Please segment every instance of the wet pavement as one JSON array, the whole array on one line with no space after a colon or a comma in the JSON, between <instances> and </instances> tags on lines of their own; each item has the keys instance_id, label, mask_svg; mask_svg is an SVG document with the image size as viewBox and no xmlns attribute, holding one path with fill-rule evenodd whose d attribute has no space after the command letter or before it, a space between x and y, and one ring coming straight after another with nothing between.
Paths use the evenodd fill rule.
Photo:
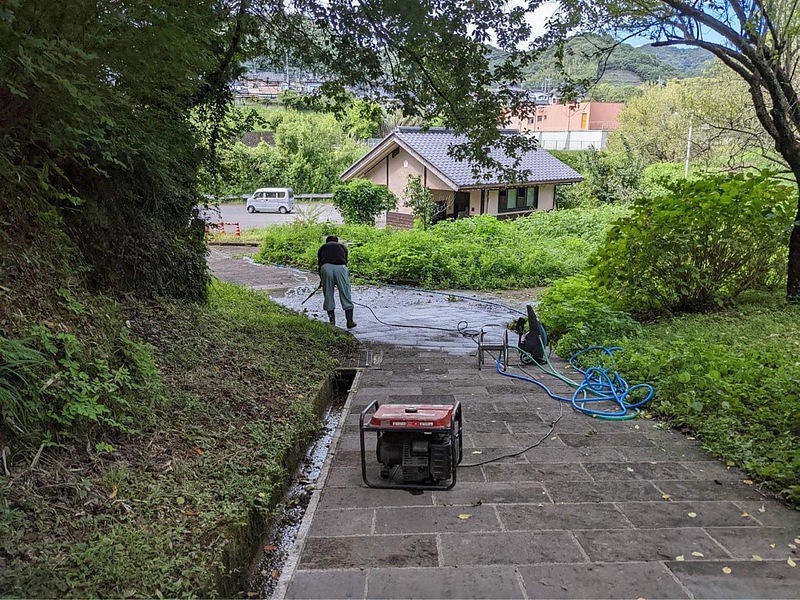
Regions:
<instances>
[{"instance_id":1,"label":"wet pavement","mask_svg":"<svg viewBox=\"0 0 800 600\"><path fill-rule=\"evenodd\" d=\"M467 354L476 350L475 334L483 328L486 342L500 343L507 324L523 314L526 302L523 292L518 291L504 299L485 294L459 291L437 293L423 292L408 288L355 285L351 299L357 304L354 310L354 319L359 325L350 332L363 343L390 344L401 347L446 351L456 354ZM274 300L289 308L306 314L316 320L327 321L321 290L317 292L303 306L303 302L319 284L318 274L291 268L257 264L249 258L256 249L248 247L228 247L212 246L208 260L212 274L222 280L235 282L269 294ZM337 297L337 323L344 328L345 316ZM533 290L528 301L533 301Z\"/></svg>"},{"instance_id":2,"label":"wet pavement","mask_svg":"<svg viewBox=\"0 0 800 600\"><path fill-rule=\"evenodd\" d=\"M762 495L750 479L705 453L699 442L648 419L608 421L589 418L552 399L530 383L505 377L492 368L477 369L473 340L453 332L399 330L382 325L361 308L355 334L373 349L370 366L358 372L300 530L272 598L800 598L800 513ZM372 489L362 483L358 420L360 411L375 399L381 403L461 403L464 413L464 458L453 490L416 492ZM483 323L502 323L517 315L499 307L404 290L359 287L354 295L369 302L382 321L449 328L463 318L474 328ZM299 271L254 265L214 251L208 261L216 276L264 290L287 306L297 306L316 285L316 277ZM367 435L367 471L372 480L379 479L374 433ZM555 393L566 394L571 388L551 378L545 380ZM309 316L320 318L321 298L309 300ZM571 372L563 362L557 363L562 374ZM514 365L509 372L523 374L522 368Z\"/></svg>"}]
</instances>

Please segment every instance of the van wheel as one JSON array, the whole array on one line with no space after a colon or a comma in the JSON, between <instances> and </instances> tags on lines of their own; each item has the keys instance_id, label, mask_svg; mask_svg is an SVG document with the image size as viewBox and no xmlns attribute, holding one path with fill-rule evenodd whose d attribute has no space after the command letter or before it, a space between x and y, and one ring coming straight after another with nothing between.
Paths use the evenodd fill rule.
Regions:
<instances>
[{"instance_id":1,"label":"van wheel","mask_svg":"<svg viewBox=\"0 0 800 600\"><path fill-rule=\"evenodd\" d=\"M249 206L247 206L247 212L253 214L251 213L255 213L255 207L251 205Z\"/></svg>"},{"instance_id":2,"label":"van wheel","mask_svg":"<svg viewBox=\"0 0 800 600\"><path fill-rule=\"evenodd\" d=\"M283 214L287 214L288 211L286 207L284 206L280 206L278 210L279 210L279 213Z\"/></svg>"}]
</instances>

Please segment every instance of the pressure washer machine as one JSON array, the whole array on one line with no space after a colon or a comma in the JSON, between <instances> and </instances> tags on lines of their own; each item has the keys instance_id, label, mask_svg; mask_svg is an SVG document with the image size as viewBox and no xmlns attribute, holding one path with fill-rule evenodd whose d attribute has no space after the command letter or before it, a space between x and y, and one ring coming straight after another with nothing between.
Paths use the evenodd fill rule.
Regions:
<instances>
[{"instance_id":1,"label":"pressure washer machine","mask_svg":"<svg viewBox=\"0 0 800 600\"><path fill-rule=\"evenodd\" d=\"M539 320L532 306L527 304L527 313L528 333L524 333L525 325L525 318L521 317L517 320L516 327L516 331L518 335L518 348L524 351L520 353L520 359L523 364L529 364L533 361L539 364L544 364L546 360L545 355L545 349L548 344L546 330Z\"/></svg>"},{"instance_id":2,"label":"pressure washer machine","mask_svg":"<svg viewBox=\"0 0 800 600\"><path fill-rule=\"evenodd\" d=\"M361 413L359 422L362 475L365 484L370 487L379 488L429 490L448 490L455 486L457 478L457 466L463 458L462 425L462 411L460 403L453 405L380 404L374 400ZM376 455L380 468L380 481L375 481L368 476L365 442L365 435L369 432L376 432Z\"/></svg>"}]
</instances>

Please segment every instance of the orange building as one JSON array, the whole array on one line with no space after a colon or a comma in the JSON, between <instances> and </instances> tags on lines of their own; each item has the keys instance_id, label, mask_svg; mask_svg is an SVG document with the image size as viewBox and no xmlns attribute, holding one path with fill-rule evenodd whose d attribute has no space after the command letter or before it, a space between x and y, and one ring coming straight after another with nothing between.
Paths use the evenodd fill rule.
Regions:
<instances>
[{"instance_id":1,"label":"orange building","mask_svg":"<svg viewBox=\"0 0 800 600\"><path fill-rule=\"evenodd\" d=\"M507 127L519 129L525 131L561 132L568 131L608 131L616 129L619 125L618 120L619 114L624 107L624 103L598 102L585 101L572 104L553 104L536 106L534 115L524 119L513 117Z\"/></svg>"}]
</instances>

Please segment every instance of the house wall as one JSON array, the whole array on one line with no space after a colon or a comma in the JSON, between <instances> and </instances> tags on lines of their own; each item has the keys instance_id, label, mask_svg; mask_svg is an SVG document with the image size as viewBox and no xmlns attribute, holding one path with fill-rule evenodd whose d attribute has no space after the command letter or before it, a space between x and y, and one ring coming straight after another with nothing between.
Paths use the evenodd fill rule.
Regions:
<instances>
[{"instance_id":1,"label":"house wall","mask_svg":"<svg viewBox=\"0 0 800 600\"><path fill-rule=\"evenodd\" d=\"M565 131L555 132L539 131L540 132L532 132L539 142L539 147L546 150L583 150L593 148L597 150L606 149L609 131Z\"/></svg>"},{"instance_id":2,"label":"house wall","mask_svg":"<svg viewBox=\"0 0 800 600\"><path fill-rule=\"evenodd\" d=\"M547 132L609 130L614 130L619 126L618 115L624 107L624 103L584 102L575 105L563 104L541 105L536 107L534 116L524 119L511 117L508 127L518 129L522 131L543 131Z\"/></svg>"},{"instance_id":3,"label":"house wall","mask_svg":"<svg viewBox=\"0 0 800 600\"><path fill-rule=\"evenodd\" d=\"M403 192L407 185L409 176L416 175L420 176L423 184L432 191L435 200L449 200L448 209L452 210L453 191L437 176L407 151L401 148L396 156L389 156L366 173L364 177L374 183L387 186L391 192L395 194L399 200L397 211L411 214L411 209L404 205Z\"/></svg>"},{"instance_id":4,"label":"house wall","mask_svg":"<svg viewBox=\"0 0 800 600\"><path fill-rule=\"evenodd\" d=\"M590 108L589 119L589 130L600 130L607 131L619 128L619 115L624 107L624 103L598 102L589 103Z\"/></svg>"}]
</instances>

